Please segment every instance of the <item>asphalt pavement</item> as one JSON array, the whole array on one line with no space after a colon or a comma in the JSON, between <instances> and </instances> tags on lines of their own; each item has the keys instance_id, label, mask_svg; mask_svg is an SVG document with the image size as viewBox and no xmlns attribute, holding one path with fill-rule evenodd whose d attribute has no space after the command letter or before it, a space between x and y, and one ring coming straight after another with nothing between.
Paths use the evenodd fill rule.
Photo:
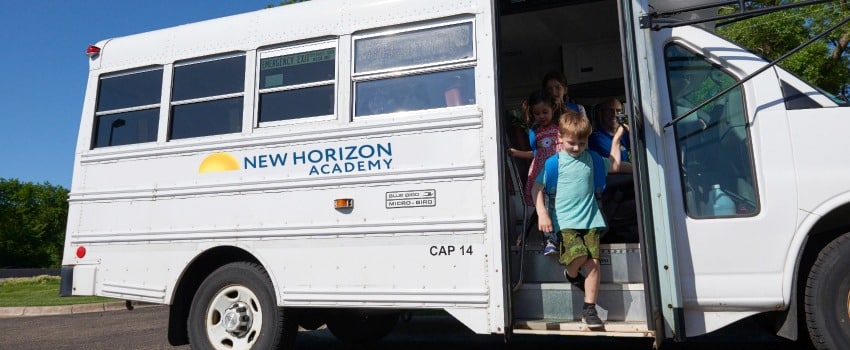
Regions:
<instances>
[{"instance_id":1,"label":"asphalt pavement","mask_svg":"<svg viewBox=\"0 0 850 350\"><path fill-rule=\"evenodd\" d=\"M16 317L0 319L0 329L4 330L0 342L0 350L76 350L80 349L93 350L189 350L189 346L172 347L167 342L168 307L164 306L141 307L133 311L128 311L117 308L122 303L108 303L115 311L32 317ZM650 338L642 338L514 335L507 344L503 335L477 335L449 315L414 315L409 321L401 321L389 335L381 341L367 348L369 350L422 349L459 350L537 350L541 349L652 350ZM773 337L755 336L750 332L735 334L721 334L707 338L696 339L684 344L665 344L662 350L800 350L793 344ZM325 350L348 349L325 328L314 331L302 331L297 338L296 349ZM51 310L37 310L41 312L74 312L73 308L56 308Z\"/></svg>"},{"instance_id":2,"label":"asphalt pavement","mask_svg":"<svg viewBox=\"0 0 850 350\"><path fill-rule=\"evenodd\" d=\"M468 344L480 345L490 349L518 349L569 346L575 348L595 348L599 350L650 349L651 339L599 339L595 337L519 336L514 336L511 345L505 344L502 336L493 335L489 336L474 335L450 316L426 317L417 317L415 323L400 322L397 331L381 342L381 349L391 349L401 345L428 344L441 348L471 350L480 348L463 345ZM81 317L103 320L106 314L115 314L109 317L129 318L134 312L127 312L126 301L115 302L39 307L0 307L0 325L10 322L28 329L29 319L41 319L35 323L49 321L46 325L67 321L63 319L35 317L40 316L73 317L69 320ZM798 349L795 344L770 334L756 334L750 329L727 332L721 331L711 335L697 338L685 344L667 344L663 349L758 349L785 350ZM151 349L170 348L165 342L164 327L129 340L126 349ZM340 344L327 330L302 333L299 337L311 349L336 349ZM162 305L132 302L131 306L144 314L152 312L161 315L146 323L158 324L167 319L167 308ZM92 339L109 338L128 332L120 329L108 334L92 334L85 338L83 329L70 332L81 337L78 341L92 346ZM56 344L34 342L31 335L26 342L38 348L43 345L57 350ZM107 342L101 347L92 347L92 349L114 349L114 343ZM99 328L132 321L106 322ZM0 342L0 349L9 344ZM435 340L434 334L441 335ZM82 323L91 325L91 321ZM34 326L40 328L49 326Z\"/></svg>"}]
</instances>

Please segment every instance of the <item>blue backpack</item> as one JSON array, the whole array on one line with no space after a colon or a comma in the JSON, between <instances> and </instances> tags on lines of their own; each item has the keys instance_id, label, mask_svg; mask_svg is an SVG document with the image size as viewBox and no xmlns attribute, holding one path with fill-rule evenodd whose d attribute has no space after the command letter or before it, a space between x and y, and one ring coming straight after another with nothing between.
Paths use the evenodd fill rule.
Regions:
<instances>
[{"instance_id":1,"label":"blue backpack","mask_svg":"<svg viewBox=\"0 0 850 350\"><path fill-rule=\"evenodd\" d=\"M599 197L606 187L606 179L607 173L603 158L597 153L589 149L585 151L590 153L592 160L593 182L596 196ZM545 182L544 191L550 196L557 183L559 153L547 158L544 164L545 174Z\"/></svg>"}]
</instances>

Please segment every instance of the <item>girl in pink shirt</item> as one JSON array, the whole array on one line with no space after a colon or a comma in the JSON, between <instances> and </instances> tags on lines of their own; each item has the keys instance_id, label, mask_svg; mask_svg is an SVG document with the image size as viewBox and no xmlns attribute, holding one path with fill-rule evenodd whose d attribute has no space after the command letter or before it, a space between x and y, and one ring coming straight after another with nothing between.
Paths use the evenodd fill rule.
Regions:
<instances>
[{"instance_id":1,"label":"girl in pink shirt","mask_svg":"<svg viewBox=\"0 0 850 350\"><path fill-rule=\"evenodd\" d=\"M532 151L522 151L512 148L508 148L508 153L513 157L532 159L526 184L524 190L524 199L527 205L534 206L534 201L531 196L531 189L537 176L542 170L547 158L559 152L562 147L558 132L558 116L554 115L557 105L551 94L543 91L534 91L523 104L523 112L526 120L529 124L529 140ZM557 249L550 237L544 252L545 255L557 254Z\"/></svg>"}]
</instances>

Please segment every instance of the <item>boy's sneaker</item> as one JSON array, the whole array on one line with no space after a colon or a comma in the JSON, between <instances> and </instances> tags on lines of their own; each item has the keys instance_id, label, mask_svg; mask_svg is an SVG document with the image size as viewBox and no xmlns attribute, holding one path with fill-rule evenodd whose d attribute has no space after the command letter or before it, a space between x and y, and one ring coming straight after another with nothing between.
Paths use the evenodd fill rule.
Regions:
<instances>
[{"instance_id":1,"label":"boy's sneaker","mask_svg":"<svg viewBox=\"0 0 850 350\"><path fill-rule=\"evenodd\" d=\"M566 280L574 286L583 292L585 291L585 276L584 276L579 272L576 277L572 278L568 275L566 268L565 268L563 272L563 274Z\"/></svg>"},{"instance_id":2,"label":"boy's sneaker","mask_svg":"<svg viewBox=\"0 0 850 350\"><path fill-rule=\"evenodd\" d=\"M602 321L598 316L596 308L592 307L593 308L587 308L583 310L582 315L582 322L590 329L598 329L604 327L604 323Z\"/></svg>"},{"instance_id":3,"label":"boy's sneaker","mask_svg":"<svg viewBox=\"0 0 850 350\"><path fill-rule=\"evenodd\" d=\"M551 241L547 241L546 245L544 249L543 254L545 256L551 256L556 255L559 253L557 248Z\"/></svg>"}]
</instances>

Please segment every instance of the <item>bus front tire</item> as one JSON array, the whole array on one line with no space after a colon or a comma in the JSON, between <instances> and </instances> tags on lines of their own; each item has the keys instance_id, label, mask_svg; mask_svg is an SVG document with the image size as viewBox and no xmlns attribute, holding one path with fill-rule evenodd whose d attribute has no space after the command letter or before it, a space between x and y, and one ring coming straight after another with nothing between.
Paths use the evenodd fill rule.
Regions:
<instances>
[{"instance_id":1,"label":"bus front tire","mask_svg":"<svg viewBox=\"0 0 850 350\"><path fill-rule=\"evenodd\" d=\"M188 336L193 349L263 349L292 348L297 330L297 321L289 318L289 314L285 309L277 307L275 295L268 275L265 269L257 264L246 262L234 262L218 268L203 281L193 299L188 318Z\"/></svg>"},{"instance_id":2,"label":"bus front tire","mask_svg":"<svg viewBox=\"0 0 850 350\"><path fill-rule=\"evenodd\" d=\"M341 310L327 320L327 326L331 333L343 343L353 345L368 345L376 342L391 332L397 322L399 317L399 313L380 313L376 314L366 313L350 310Z\"/></svg>"},{"instance_id":3,"label":"bus front tire","mask_svg":"<svg viewBox=\"0 0 850 350\"><path fill-rule=\"evenodd\" d=\"M804 308L807 326L812 343L816 349L822 350L831 349L850 349L850 233L845 233L834 240L821 250L811 269L805 285Z\"/></svg>"}]
</instances>

